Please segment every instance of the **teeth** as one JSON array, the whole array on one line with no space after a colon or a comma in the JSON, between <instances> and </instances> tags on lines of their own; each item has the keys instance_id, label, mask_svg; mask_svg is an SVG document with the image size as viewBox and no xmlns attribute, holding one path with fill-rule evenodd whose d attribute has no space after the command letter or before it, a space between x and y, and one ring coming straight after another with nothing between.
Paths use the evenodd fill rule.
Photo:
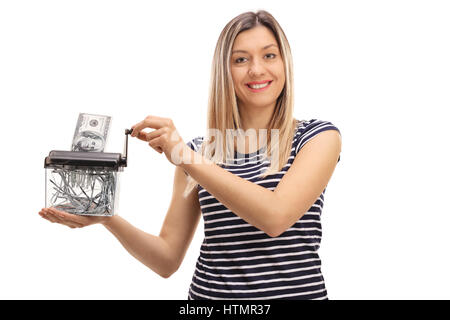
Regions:
<instances>
[{"instance_id":1,"label":"teeth","mask_svg":"<svg viewBox=\"0 0 450 320\"><path fill-rule=\"evenodd\" d=\"M258 84L250 85L248 86L254 89L259 89L267 86L270 82L267 82L263 84Z\"/></svg>"}]
</instances>

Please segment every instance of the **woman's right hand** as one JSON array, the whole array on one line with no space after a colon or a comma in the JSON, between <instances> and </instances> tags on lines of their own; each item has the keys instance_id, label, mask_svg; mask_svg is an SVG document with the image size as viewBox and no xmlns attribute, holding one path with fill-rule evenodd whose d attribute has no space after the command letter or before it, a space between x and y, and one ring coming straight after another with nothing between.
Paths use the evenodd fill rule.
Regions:
<instances>
[{"instance_id":1,"label":"woman's right hand","mask_svg":"<svg viewBox=\"0 0 450 320\"><path fill-rule=\"evenodd\" d=\"M48 208L43 208L39 213L40 216L48 220L53 223L59 223L67 226L71 228L79 228L91 225L100 223L101 224L105 224L112 217L106 216L85 216L72 214L62 211L56 209L52 207Z\"/></svg>"}]
</instances>

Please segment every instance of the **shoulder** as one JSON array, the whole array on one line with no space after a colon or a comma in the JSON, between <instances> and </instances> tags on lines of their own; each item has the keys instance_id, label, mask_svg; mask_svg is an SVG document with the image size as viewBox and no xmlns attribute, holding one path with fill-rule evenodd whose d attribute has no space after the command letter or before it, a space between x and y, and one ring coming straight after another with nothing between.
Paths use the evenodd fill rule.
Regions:
<instances>
[{"instance_id":1,"label":"shoulder","mask_svg":"<svg viewBox=\"0 0 450 320\"><path fill-rule=\"evenodd\" d=\"M316 134L323 131L328 130L335 130L339 132L340 134L340 130L339 130L336 125L329 121L325 120L316 119L312 119L310 120L298 120L296 130L296 136L300 136L304 137L309 135Z\"/></svg>"},{"instance_id":2,"label":"shoulder","mask_svg":"<svg viewBox=\"0 0 450 320\"><path fill-rule=\"evenodd\" d=\"M325 120L317 119L312 119L310 120L306 120L298 121L295 134L293 144L294 142L295 154L296 154L311 140L319 134L319 133L330 130L334 130L338 134L334 136L334 140L338 140L340 144L341 137L341 133L337 126L333 123L329 121Z\"/></svg>"}]
</instances>

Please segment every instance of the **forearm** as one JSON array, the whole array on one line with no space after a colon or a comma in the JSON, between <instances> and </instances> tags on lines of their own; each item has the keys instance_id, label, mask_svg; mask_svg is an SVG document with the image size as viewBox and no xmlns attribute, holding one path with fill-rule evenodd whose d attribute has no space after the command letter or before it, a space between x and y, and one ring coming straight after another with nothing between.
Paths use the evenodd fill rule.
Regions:
<instances>
[{"instance_id":1,"label":"forearm","mask_svg":"<svg viewBox=\"0 0 450 320\"><path fill-rule=\"evenodd\" d=\"M230 210L250 224L270 235L274 234L277 229L276 225L280 217L276 212L276 195L270 190L239 177L235 175L207 160L197 153L192 150L190 162L178 164L204 188L225 206ZM198 160L202 159L201 164ZM193 160L196 156L196 161Z\"/></svg>"},{"instance_id":2,"label":"forearm","mask_svg":"<svg viewBox=\"0 0 450 320\"><path fill-rule=\"evenodd\" d=\"M138 260L155 272L166 279L168 277L174 272L175 264L169 247L165 240L161 237L149 234L135 227L120 216L114 216L106 220L106 222L102 224L114 235L128 252Z\"/></svg>"}]
</instances>

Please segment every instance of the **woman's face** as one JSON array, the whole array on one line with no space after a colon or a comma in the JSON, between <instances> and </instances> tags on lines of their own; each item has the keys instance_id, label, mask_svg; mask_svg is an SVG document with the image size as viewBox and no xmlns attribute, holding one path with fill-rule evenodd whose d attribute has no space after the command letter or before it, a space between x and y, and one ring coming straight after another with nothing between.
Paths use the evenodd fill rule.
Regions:
<instances>
[{"instance_id":1,"label":"woman's face","mask_svg":"<svg viewBox=\"0 0 450 320\"><path fill-rule=\"evenodd\" d=\"M284 86L285 82L284 62L281 57L275 36L269 29L263 26L258 26L251 29L241 32L236 38L233 46L230 64L231 72L239 107L274 107L277 100Z\"/></svg>"}]
</instances>

